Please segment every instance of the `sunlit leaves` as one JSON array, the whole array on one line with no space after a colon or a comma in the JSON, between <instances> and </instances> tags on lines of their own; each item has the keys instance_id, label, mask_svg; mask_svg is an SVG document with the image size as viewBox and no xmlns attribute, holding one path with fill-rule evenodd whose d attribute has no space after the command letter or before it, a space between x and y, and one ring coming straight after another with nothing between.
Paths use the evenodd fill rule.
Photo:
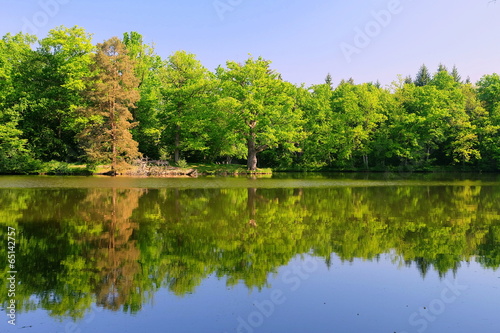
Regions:
<instances>
[{"instance_id":1,"label":"sunlit leaves","mask_svg":"<svg viewBox=\"0 0 500 333\"><path fill-rule=\"evenodd\" d=\"M168 58L162 76L163 84L161 88L161 92L163 105L159 115L160 121L164 129L161 139L176 164L181 157L181 152L203 152L209 149L210 132L218 133L222 130L212 126L212 121L216 119L213 114L213 96L215 85L212 74L196 59L195 54L189 54L184 51L177 51Z\"/></svg>"},{"instance_id":2,"label":"sunlit leaves","mask_svg":"<svg viewBox=\"0 0 500 333\"><path fill-rule=\"evenodd\" d=\"M218 67L217 76L221 83L221 94L226 103L221 103L229 124L228 130L235 138L239 144L245 144L247 148L247 166L249 170L255 170L257 166L257 154L269 149L276 148L280 145L289 150L295 151L299 150L295 144L303 137L301 126L302 120L302 111L298 108L294 99L295 93L295 86L283 81L278 73L270 69L270 62L259 57L258 59L249 58L242 64L230 61L226 62L226 68Z\"/></svg>"}]
</instances>

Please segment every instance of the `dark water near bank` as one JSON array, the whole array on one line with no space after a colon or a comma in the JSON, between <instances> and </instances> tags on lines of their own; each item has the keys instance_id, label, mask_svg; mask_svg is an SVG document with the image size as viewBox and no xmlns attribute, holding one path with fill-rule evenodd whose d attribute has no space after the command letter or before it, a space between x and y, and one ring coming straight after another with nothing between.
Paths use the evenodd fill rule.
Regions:
<instances>
[{"instance_id":1,"label":"dark water near bank","mask_svg":"<svg viewBox=\"0 0 500 333\"><path fill-rule=\"evenodd\" d=\"M277 175L265 178L202 177L195 179L118 178L96 177L0 177L0 256L3 262L2 315L0 332L298 332L500 332L500 177L493 175L351 175ZM15 228L15 296L9 296L8 227ZM8 324L10 299L16 299L15 326Z\"/></svg>"}]
</instances>

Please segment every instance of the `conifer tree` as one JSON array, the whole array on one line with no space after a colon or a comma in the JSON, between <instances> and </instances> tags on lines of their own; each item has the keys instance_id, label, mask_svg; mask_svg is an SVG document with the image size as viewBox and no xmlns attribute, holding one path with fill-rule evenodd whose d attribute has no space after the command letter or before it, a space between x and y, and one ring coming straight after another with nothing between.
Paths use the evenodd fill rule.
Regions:
<instances>
[{"instance_id":1,"label":"conifer tree","mask_svg":"<svg viewBox=\"0 0 500 333\"><path fill-rule=\"evenodd\" d=\"M328 73L325 79L325 85L326 83L329 87L330 85L331 90L333 90L333 82L332 77L330 73Z\"/></svg>"},{"instance_id":2,"label":"conifer tree","mask_svg":"<svg viewBox=\"0 0 500 333\"><path fill-rule=\"evenodd\" d=\"M457 83L462 83L461 79L461 75L458 72L458 70L456 66L453 66L451 74L454 79Z\"/></svg>"},{"instance_id":3,"label":"conifer tree","mask_svg":"<svg viewBox=\"0 0 500 333\"><path fill-rule=\"evenodd\" d=\"M431 80L431 76L428 69L424 63L420 68L416 76L414 83L417 86L423 86L427 85L430 81Z\"/></svg>"},{"instance_id":4,"label":"conifer tree","mask_svg":"<svg viewBox=\"0 0 500 333\"><path fill-rule=\"evenodd\" d=\"M444 64L440 63L438 66L437 74L438 73L442 71L448 72L448 70L446 66Z\"/></svg>"},{"instance_id":5,"label":"conifer tree","mask_svg":"<svg viewBox=\"0 0 500 333\"><path fill-rule=\"evenodd\" d=\"M111 173L116 174L119 169L126 165L129 160L140 156L137 142L133 140L130 130L135 124L131 123L132 117L130 110L139 99L138 86L138 80L134 74L134 63L127 54L126 47L116 36L106 41L97 45L97 49L91 69L95 74L90 83L89 96L89 105L84 112L88 120L84 130L80 135L88 160L93 163L102 162L111 162Z\"/></svg>"}]
</instances>

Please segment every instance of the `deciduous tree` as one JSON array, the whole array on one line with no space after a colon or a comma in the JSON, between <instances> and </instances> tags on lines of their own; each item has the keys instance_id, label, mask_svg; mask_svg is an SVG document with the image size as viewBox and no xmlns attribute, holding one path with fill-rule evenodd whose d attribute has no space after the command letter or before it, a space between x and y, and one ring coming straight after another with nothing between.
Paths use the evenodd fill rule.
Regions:
<instances>
[{"instance_id":1,"label":"deciduous tree","mask_svg":"<svg viewBox=\"0 0 500 333\"><path fill-rule=\"evenodd\" d=\"M222 87L224 94L224 99L228 112L226 116L231 119L232 130L237 136L237 140L245 142L247 149L247 169L253 171L257 169L257 155L266 149L275 148L281 145L288 150L297 150L296 142L302 137L301 125L302 121L302 112L297 106L293 97L295 87L289 83L283 81L278 73L270 69L270 62L260 57L256 60L251 57L242 64L231 61L226 62L227 68L219 67L217 71L218 76L222 81Z\"/></svg>"},{"instance_id":2,"label":"deciduous tree","mask_svg":"<svg viewBox=\"0 0 500 333\"><path fill-rule=\"evenodd\" d=\"M19 104L23 110L23 116L20 120L20 128L23 132L23 136L28 139L36 156L41 159L46 161L54 159L62 161L75 161L81 153L75 138L79 130L76 110L84 104L82 94L85 89L85 79L90 76L89 64L91 60L90 54L94 47L91 42L91 37L83 28L77 27L67 28L61 26L50 31L47 37L40 41L40 47L35 51L30 52L29 56L18 69L15 79L15 83Z\"/></svg>"},{"instance_id":3,"label":"deciduous tree","mask_svg":"<svg viewBox=\"0 0 500 333\"><path fill-rule=\"evenodd\" d=\"M0 173L23 173L32 171L36 168L36 164L28 145L28 140L23 138L23 133L19 128L19 122L22 116L23 108L19 100L19 95L16 91L13 78L16 76L16 72L25 61L31 52L31 44L35 42L36 37L19 33L16 35L6 34L0 41Z\"/></svg>"},{"instance_id":4,"label":"deciduous tree","mask_svg":"<svg viewBox=\"0 0 500 333\"><path fill-rule=\"evenodd\" d=\"M208 71L195 56L184 51L178 51L169 57L163 76L163 85L161 89L163 108L160 114L160 118L164 128L162 136L162 143L166 145L168 151L173 155L175 164L180 160L182 151L203 151L208 149L207 142L209 138L208 127L210 119L210 110L209 106L212 100L213 74Z\"/></svg>"},{"instance_id":5,"label":"deciduous tree","mask_svg":"<svg viewBox=\"0 0 500 333\"><path fill-rule=\"evenodd\" d=\"M135 63L135 74L139 81L140 100L136 103L136 107L131 110L135 121L139 124L131 130L134 138L138 142L140 151L145 155L151 158L156 159L162 157L161 144L161 137L164 130L164 127L160 120L159 115L163 107L163 101L161 92L162 84L161 78L164 68L164 62L159 55L155 54L154 46L146 44L143 40L143 36L136 32L124 33L123 42L127 48L128 54Z\"/></svg>"}]
</instances>

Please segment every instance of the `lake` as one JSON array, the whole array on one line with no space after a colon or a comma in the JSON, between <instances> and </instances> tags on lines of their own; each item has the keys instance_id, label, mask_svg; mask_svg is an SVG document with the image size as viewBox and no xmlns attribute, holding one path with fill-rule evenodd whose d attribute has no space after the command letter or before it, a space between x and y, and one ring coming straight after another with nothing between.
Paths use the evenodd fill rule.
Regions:
<instances>
[{"instance_id":1,"label":"lake","mask_svg":"<svg viewBox=\"0 0 500 333\"><path fill-rule=\"evenodd\" d=\"M72 333L97 332L240 332L374 332L378 333L467 332L499 333L500 324L500 175L324 174L277 174L264 177L226 177L166 178L0 176L1 257L5 259L0 332Z\"/></svg>"}]
</instances>

